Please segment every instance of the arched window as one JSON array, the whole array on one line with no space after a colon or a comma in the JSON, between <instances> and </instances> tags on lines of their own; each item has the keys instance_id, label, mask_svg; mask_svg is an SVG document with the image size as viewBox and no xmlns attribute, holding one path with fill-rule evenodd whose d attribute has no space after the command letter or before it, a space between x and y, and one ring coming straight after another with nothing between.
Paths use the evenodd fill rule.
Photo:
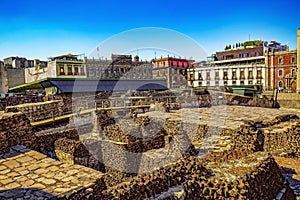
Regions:
<instances>
[{"instance_id":1,"label":"arched window","mask_svg":"<svg viewBox=\"0 0 300 200\"><path fill-rule=\"evenodd\" d=\"M278 75L278 76L282 77L283 75L283 70L279 70Z\"/></svg>"},{"instance_id":2,"label":"arched window","mask_svg":"<svg viewBox=\"0 0 300 200\"><path fill-rule=\"evenodd\" d=\"M283 88L283 82L281 81L280 80L278 84L279 88Z\"/></svg>"},{"instance_id":3,"label":"arched window","mask_svg":"<svg viewBox=\"0 0 300 200\"><path fill-rule=\"evenodd\" d=\"M292 77L296 76L295 75L295 69L292 69Z\"/></svg>"}]
</instances>

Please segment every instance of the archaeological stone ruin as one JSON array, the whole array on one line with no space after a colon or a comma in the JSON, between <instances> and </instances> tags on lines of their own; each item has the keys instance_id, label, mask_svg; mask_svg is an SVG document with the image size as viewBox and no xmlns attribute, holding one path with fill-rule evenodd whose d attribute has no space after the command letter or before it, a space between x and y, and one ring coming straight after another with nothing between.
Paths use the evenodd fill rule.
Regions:
<instances>
[{"instance_id":1,"label":"archaeological stone ruin","mask_svg":"<svg viewBox=\"0 0 300 200\"><path fill-rule=\"evenodd\" d=\"M0 199L148 199L172 200L195 199L266 199L287 200L300 199L300 180L295 176L287 176L293 169L285 168L276 162L281 159L300 160L300 112L274 108L274 102L266 99L252 98L221 92L211 92L207 94L195 95L190 91L179 93L169 91L159 92L140 91L128 94L103 92L96 95L82 96L63 95L50 97L17 105L7 105L2 109L0 119Z\"/></svg>"}]
</instances>

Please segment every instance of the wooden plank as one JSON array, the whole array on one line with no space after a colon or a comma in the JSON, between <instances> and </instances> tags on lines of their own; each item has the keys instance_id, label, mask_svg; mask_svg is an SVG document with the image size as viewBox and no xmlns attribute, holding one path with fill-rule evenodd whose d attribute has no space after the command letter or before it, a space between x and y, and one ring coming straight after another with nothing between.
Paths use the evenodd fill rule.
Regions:
<instances>
[{"instance_id":1,"label":"wooden plank","mask_svg":"<svg viewBox=\"0 0 300 200\"><path fill-rule=\"evenodd\" d=\"M60 121L78 115L82 115L90 113L96 110L96 109L87 109L89 110L85 110L78 112L80 113L73 113L66 115L61 116L48 119L35 122L31 122L31 125L35 127L35 126L39 126L53 123L54 122ZM131 109L148 108L150 108L150 105L139 105L141 106L136 106L120 107L102 108L97 108L98 111L99 110L114 110Z\"/></svg>"}]
</instances>

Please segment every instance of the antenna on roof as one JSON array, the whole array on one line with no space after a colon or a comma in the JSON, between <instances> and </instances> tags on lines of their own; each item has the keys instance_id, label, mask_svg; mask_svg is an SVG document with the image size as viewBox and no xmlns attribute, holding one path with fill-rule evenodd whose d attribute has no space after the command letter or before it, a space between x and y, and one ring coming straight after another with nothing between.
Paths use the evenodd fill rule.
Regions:
<instances>
[{"instance_id":1,"label":"antenna on roof","mask_svg":"<svg viewBox=\"0 0 300 200\"><path fill-rule=\"evenodd\" d=\"M99 60L101 60L99 52L99 47L97 47L97 53Z\"/></svg>"}]
</instances>

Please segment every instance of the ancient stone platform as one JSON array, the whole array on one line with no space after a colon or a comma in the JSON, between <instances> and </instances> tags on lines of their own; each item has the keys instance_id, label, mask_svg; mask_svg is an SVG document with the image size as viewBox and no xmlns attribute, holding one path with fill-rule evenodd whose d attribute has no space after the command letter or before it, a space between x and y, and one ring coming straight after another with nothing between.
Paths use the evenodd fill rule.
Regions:
<instances>
[{"instance_id":1,"label":"ancient stone platform","mask_svg":"<svg viewBox=\"0 0 300 200\"><path fill-rule=\"evenodd\" d=\"M0 199L56 199L60 198L65 199L71 196L79 196L89 191L95 184L97 180L100 180L103 175L102 173L82 166L63 163L50 158L42 154L27 148L21 145L18 145L11 147L9 152L0 155Z\"/></svg>"}]
</instances>

